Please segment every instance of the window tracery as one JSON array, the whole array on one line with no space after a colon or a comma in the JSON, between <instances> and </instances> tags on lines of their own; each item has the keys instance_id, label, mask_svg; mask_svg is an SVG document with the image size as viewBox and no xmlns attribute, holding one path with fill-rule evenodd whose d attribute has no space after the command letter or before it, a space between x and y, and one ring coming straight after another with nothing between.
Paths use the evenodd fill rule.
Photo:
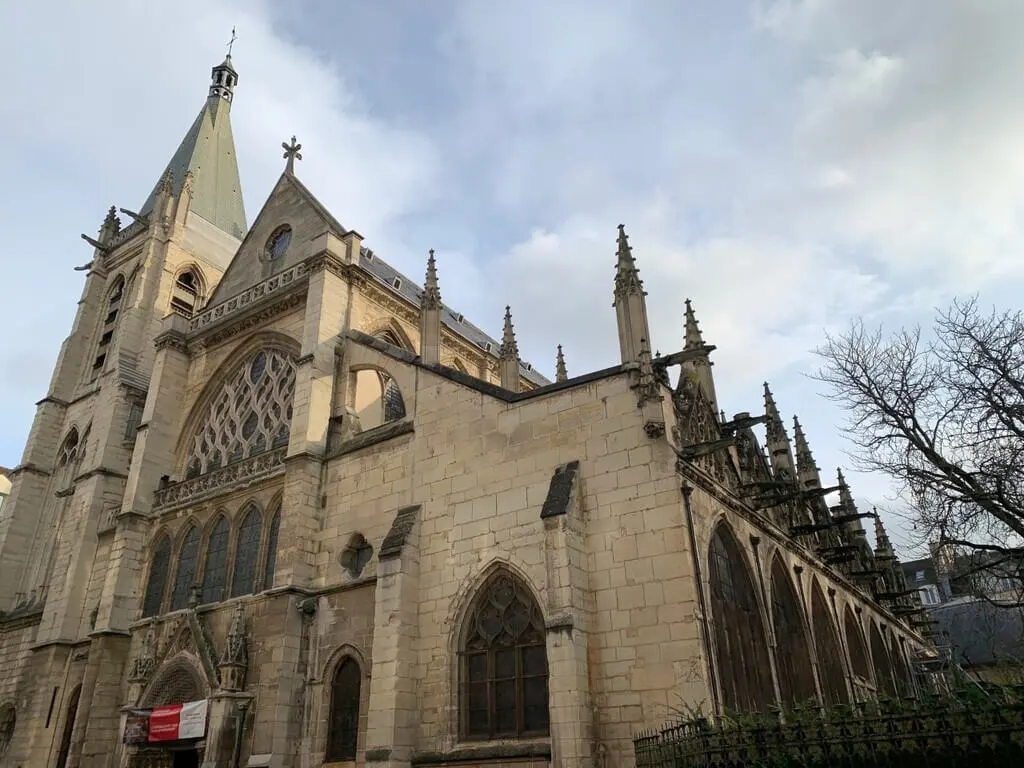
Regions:
<instances>
[{"instance_id":1,"label":"window tracery","mask_svg":"<svg viewBox=\"0 0 1024 768\"><path fill-rule=\"evenodd\" d=\"M460 704L464 735L471 739L488 739L545 735L549 732L548 673L544 619L538 605L527 589L507 572L497 572L485 585L475 608L470 615L462 648L462 685Z\"/></svg>"},{"instance_id":2,"label":"window tracery","mask_svg":"<svg viewBox=\"0 0 1024 768\"><path fill-rule=\"evenodd\" d=\"M373 548L360 533L355 533L341 555L340 562L352 578L358 577L372 558Z\"/></svg>"},{"instance_id":3,"label":"window tracery","mask_svg":"<svg viewBox=\"0 0 1024 768\"><path fill-rule=\"evenodd\" d=\"M196 430L190 455L187 462L186 479L190 479L229 464L284 445L288 442L295 382L295 362L289 354L280 349L269 348L259 350L235 371L214 399L206 415Z\"/></svg>"},{"instance_id":4,"label":"window tracery","mask_svg":"<svg viewBox=\"0 0 1024 768\"><path fill-rule=\"evenodd\" d=\"M198 553L200 542L200 534L198 528L191 525L184 538L178 558L177 570L172 593L170 610L175 611L188 606L192 589L196 581Z\"/></svg>"},{"instance_id":5,"label":"window tracery","mask_svg":"<svg viewBox=\"0 0 1024 768\"><path fill-rule=\"evenodd\" d=\"M360 669L356 661L348 656L337 668L332 683L327 748L325 758L327 762L344 761L352 761L356 759L358 741L361 675Z\"/></svg>"},{"instance_id":6,"label":"window tracery","mask_svg":"<svg viewBox=\"0 0 1024 768\"><path fill-rule=\"evenodd\" d=\"M268 537L264 575L264 580L263 589L266 590L273 587L275 574L279 531L281 519L281 511L279 505L271 521Z\"/></svg>"},{"instance_id":7,"label":"window tracery","mask_svg":"<svg viewBox=\"0 0 1024 768\"><path fill-rule=\"evenodd\" d=\"M251 507L245 516L238 530L234 568L231 590L231 596L234 597L254 593L262 519L260 513L255 507Z\"/></svg>"},{"instance_id":8,"label":"window tracery","mask_svg":"<svg viewBox=\"0 0 1024 768\"><path fill-rule=\"evenodd\" d=\"M148 581L143 603L143 618L154 616L159 614L163 602L163 598L166 587L170 562L171 548L170 538L163 534L154 550Z\"/></svg>"},{"instance_id":9,"label":"window tracery","mask_svg":"<svg viewBox=\"0 0 1024 768\"><path fill-rule=\"evenodd\" d=\"M229 531L228 521L222 515L217 522L211 532L208 542L203 574L202 589L200 603L218 602L223 599L226 584Z\"/></svg>"},{"instance_id":10,"label":"window tracery","mask_svg":"<svg viewBox=\"0 0 1024 768\"><path fill-rule=\"evenodd\" d=\"M776 646L776 662L781 698L785 704L801 704L816 697L811 659L805 626L795 589L780 559L776 558L773 565L771 591L773 624Z\"/></svg>"},{"instance_id":11,"label":"window tracery","mask_svg":"<svg viewBox=\"0 0 1024 768\"><path fill-rule=\"evenodd\" d=\"M728 711L741 713L766 712L775 703L765 631L750 572L737 541L727 525L719 524L712 537L709 556L710 564L709 572L712 613L723 704Z\"/></svg>"},{"instance_id":12,"label":"window tracery","mask_svg":"<svg viewBox=\"0 0 1024 768\"><path fill-rule=\"evenodd\" d=\"M383 408L383 421L386 423L406 417L406 409L402 395L394 379L385 376L382 390Z\"/></svg>"},{"instance_id":13,"label":"window tracery","mask_svg":"<svg viewBox=\"0 0 1024 768\"><path fill-rule=\"evenodd\" d=\"M813 590L812 605L812 617L821 689L826 705L833 706L849 703L849 699L842 660L843 656L835 625L819 585Z\"/></svg>"}]
</instances>

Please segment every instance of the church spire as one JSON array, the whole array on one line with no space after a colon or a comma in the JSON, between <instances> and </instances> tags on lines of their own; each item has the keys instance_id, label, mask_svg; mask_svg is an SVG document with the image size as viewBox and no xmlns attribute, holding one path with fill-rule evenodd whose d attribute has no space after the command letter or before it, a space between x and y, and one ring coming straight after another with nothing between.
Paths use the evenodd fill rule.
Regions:
<instances>
[{"instance_id":1,"label":"church spire","mask_svg":"<svg viewBox=\"0 0 1024 768\"><path fill-rule=\"evenodd\" d=\"M506 305L502 341L499 352L501 385L504 389L514 392L520 391L519 352L511 316L510 307Z\"/></svg>"},{"instance_id":2,"label":"church spire","mask_svg":"<svg viewBox=\"0 0 1024 768\"><path fill-rule=\"evenodd\" d=\"M766 441L771 465L774 472L782 479L795 480L795 463L793 458L792 449L786 430L768 383L764 382L764 393L766 424Z\"/></svg>"},{"instance_id":3,"label":"church spire","mask_svg":"<svg viewBox=\"0 0 1024 768\"><path fill-rule=\"evenodd\" d=\"M562 345L557 345L556 364L556 381L566 381L568 377L567 372L566 365L563 353Z\"/></svg>"},{"instance_id":4,"label":"church spire","mask_svg":"<svg viewBox=\"0 0 1024 768\"><path fill-rule=\"evenodd\" d=\"M192 196L181 196L179 204L187 204L189 215L195 215L239 240L245 236L247 227L230 117L230 108L239 78L229 54L222 63L212 68L210 84L206 100L139 212L142 217L154 212L158 197L168 192L162 188L165 178L170 181L170 197L179 197L188 176L192 177ZM157 221L164 212L157 211Z\"/></svg>"},{"instance_id":5,"label":"church spire","mask_svg":"<svg viewBox=\"0 0 1024 768\"><path fill-rule=\"evenodd\" d=\"M621 223L618 227L616 273L614 284L614 301L620 346L621 360L622 364L639 363L642 343L650 341L645 294L624 227Z\"/></svg>"},{"instance_id":6,"label":"church spire","mask_svg":"<svg viewBox=\"0 0 1024 768\"><path fill-rule=\"evenodd\" d=\"M806 488L816 488L821 487L819 471L814 459L804 432L797 416L793 416L794 427L794 437L796 453L796 461L797 473L801 481Z\"/></svg>"},{"instance_id":7,"label":"church spire","mask_svg":"<svg viewBox=\"0 0 1024 768\"><path fill-rule=\"evenodd\" d=\"M685 299L685 338L684 349L688 350L703 347L704 342L690 299Z\"/></svg>"},{"instance_id":8,"label":"church spire","mask_svg":"<svg viewBox=\"0 0 1024 768\"><path fill-rule=\"evenodd\" d=\"M441 334L441 318L442 302L438 283L434 250L430 248L427 263L426 276L420 303L420 354L422 362L429 364L440 364Z\"/></svg>"},{"instance_id":9,"label":"church spire","mask_svg":"<svg viewBox=\"0 0 1024 768\"><path fill-rule=\"evenodd\" d=\"M883 522L875 509L874 509L875 515L874 521L876 546L875 549L876 556L880 555L894 557L894 551Z\"/></svg>"}]
</instances>

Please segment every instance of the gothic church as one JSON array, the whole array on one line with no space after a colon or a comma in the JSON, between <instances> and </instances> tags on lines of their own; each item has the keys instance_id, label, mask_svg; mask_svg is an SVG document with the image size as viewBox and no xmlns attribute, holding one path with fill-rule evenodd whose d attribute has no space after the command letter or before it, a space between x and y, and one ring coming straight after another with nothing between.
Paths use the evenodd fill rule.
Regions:
<instances>
[{"instance_id":1,"label":"gothic church","mask_svg":"<svg viewBox=\"0 0 1024 768\"><path fill-rule=\"evenodd\" d=\"M652 356L644 289L623 227L607 263L622 358L613 367L570 376L560 347L553 382L520 359L509 309L499 341L441 301L444 254L429 253L423 287L393 269L329 212L297 177L298 144L285 144L286 168L251 225L246 219L229 116L239 77L229 57L216 68L202 109L139 211L111 208L95 238L77 314L37 413L0 524L0 767L29 768L168 766L311 768L327 763L360 766L631 766L635 732L671 720L673 708L690 705L713 715L807 702L843 703L881 695L915 695L920 661L929 654L889 541L878 522L872 548L844 480L823 481L797 421L792 444L767 384L763 410L726 417L717 400L710 353L687 301L676 353Z\"/></svg>"}]
</instances>

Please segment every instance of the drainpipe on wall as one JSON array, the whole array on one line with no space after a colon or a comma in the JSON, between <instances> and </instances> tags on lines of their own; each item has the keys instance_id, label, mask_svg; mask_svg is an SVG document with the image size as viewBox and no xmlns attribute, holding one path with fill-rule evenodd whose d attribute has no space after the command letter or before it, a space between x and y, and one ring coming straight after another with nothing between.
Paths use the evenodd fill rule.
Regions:
<instances>
[{"instance_id":1,"label":"drainpipe on wall","mask_svg":"<svg viewBox=\"0 0 1024 768\"><path fill-rule=\"evenodd\" d=\"M693 489L689 484L684 482L681 487L691 554L693 570L696 582L696 591L699 610L701 615L699 626L701 637L707 658L707 666L712 698L713 712L716 718L721 715L719 703L719 695L718 684L712 655L713 651L711 634L708 622L708 613L704 590L704 583L694 528L693 515L690 499Z\"/></svg>"}]
</instances>

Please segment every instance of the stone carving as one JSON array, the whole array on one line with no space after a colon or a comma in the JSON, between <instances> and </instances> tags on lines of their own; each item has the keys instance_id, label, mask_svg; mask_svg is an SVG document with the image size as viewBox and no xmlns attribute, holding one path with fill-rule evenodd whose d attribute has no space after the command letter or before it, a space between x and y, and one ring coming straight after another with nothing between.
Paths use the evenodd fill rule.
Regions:
<instances>
[{"instance_id":1,"label":"stone carving","mask_svg":"<svg viewBox=\"0 0 1024 768\"><path fill-rule=\"evenodd\" d=\"M196 315L190 322L189 327L190 331L199 331L236 313L268 295L282 290L296 283L299 279L308 275L308 266L304 263L300 263L275 275L253 286L242 293L228 299Z\"/></svg>"},{"instance_id":2,"label":"stone carving","mask_svg":"<svg viewBox=\"0 0 1024 768\"><path fill-rule=\"evenodd\" d=\"M248 663L246 622L243 604L237 603L234 610L224 649L218 666L221 688L234 691L241 690L244 686L244 678Z\"/></svg>"},{"instance_id":3,"label":"stone carving","mask_svg":"<svg viewBox=\"0 0 1024 768\"><path fill-rule=\"evenodd\" d=\"M156 640L154 627L150 625L147 629L138 652L133 660L129 675L129 682L136 683L144 683L148 681L156 666Z\"/></svg>"},{"instance_id":4,"label":"stone carving","mask_svg":"<svg viewBox=\"0 0 1024 768\"><path fill-rule=\"evenodd\" d=\"M211 494L221 492L229 486L235 485L240 488L282 472L284 468L284 460L287 450L287 446L260 454L198 477L168 486L155 492L155 507L162 511L193 503Z\"/></svg>"}]
</instances>

